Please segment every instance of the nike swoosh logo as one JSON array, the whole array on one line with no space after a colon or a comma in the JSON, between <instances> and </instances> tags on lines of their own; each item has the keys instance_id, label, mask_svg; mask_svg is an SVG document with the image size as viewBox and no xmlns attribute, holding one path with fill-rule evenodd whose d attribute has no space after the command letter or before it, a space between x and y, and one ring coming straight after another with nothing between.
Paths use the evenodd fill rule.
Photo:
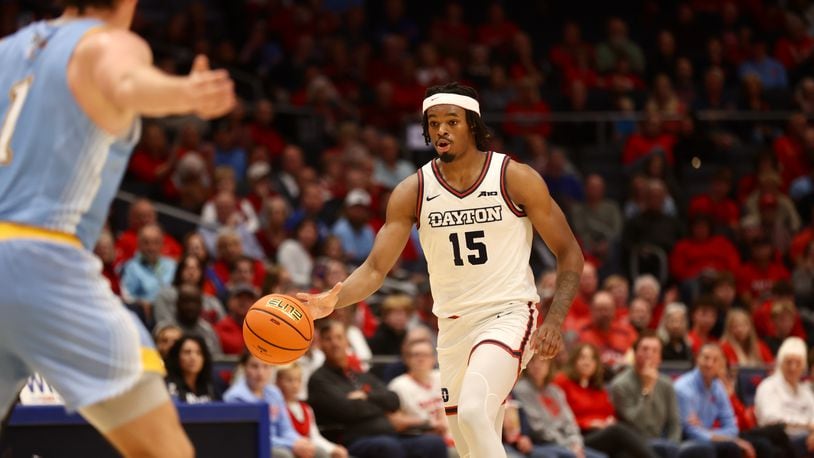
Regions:
<instances>
[{"instance_id":1,"label":"nike swoosh logo","mask_svg":"<svg viewBox=\"0 0 814 458\"><path fill-rule=\"evenodd\" d=\"M440 196L440 194L433 196L428 196L426 197L426 201L430 201Z\"/></svg>"}]
</instances>

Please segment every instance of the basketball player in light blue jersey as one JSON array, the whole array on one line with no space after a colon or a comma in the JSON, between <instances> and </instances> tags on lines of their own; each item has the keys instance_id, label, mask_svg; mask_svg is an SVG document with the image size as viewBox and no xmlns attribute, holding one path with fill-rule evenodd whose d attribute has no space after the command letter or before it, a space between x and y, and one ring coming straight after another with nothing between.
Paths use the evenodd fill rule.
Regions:
<instances>
[{"instance_id":1,"label":"basketball player in light blue jersey","mask_svg":"<svg viewBox=\"0 0 814 458\"><path fill-rule=\"evenodd\" d=\"M111 290L100 271L102 263L91 253L140 131L139 115L195 114L208 120L228 113L235 103L234 86L225 70L209 70L206 58L198 56L188 77L169 76L153 67L151 51L142 39L129 31L138 0L64 0L65 14L55 21L35 23L0 41L0 418L10 409L23 382L34 372L41 374L64 398L68 409L77 410L125 456L193 457L193 451L164 387L161 360L153 348L140 346L140 336L146 335Z\"/></svg>"}]
</instances>

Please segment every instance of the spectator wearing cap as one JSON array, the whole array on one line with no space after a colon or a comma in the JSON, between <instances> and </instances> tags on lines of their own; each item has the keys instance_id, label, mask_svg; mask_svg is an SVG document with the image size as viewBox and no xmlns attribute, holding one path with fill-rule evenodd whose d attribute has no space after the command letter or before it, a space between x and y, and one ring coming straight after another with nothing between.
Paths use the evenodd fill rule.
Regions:
<instances>
[{"instance_id":1,"label":"spectator wearing cap","mask_svg":"<svg viewBox=\"0 0 814 458\"><path fill-rule=\"evenodd\" d=\"M225 354L240 355L244 350L244 345L242 329L244 319L249 309L259 297L257 290L252 284L241 284L235 286L230 290L229 297L227 301L227 315L216 324L214 328L220 341L222 349Z\"/></svg>"},{"instance_id":2,"label":"spectator wearing cap","mask_svg":"<svg viewBox=\"0 0 814 458\"><path fill-rule=\"evenodd\" d=\"M726 238L720 235L714 235L712 231L712 219L706 215L700 214L691 217L689 225L689 236L679 240L673 248L669 260L671 273L682 289L684 299L689 300L697 295L700 289L699 276L706 271L737 271L740 264L739 255L734 245Z\"/></svg>"},{"instance_id":3,"label":"spectator wearing cap","mask_svg":"<svg viewBox=\"0 0 814 458\"><path fill-rule=\"evenodd\" d=\"M751 258L741 266L736 277L738 293L745 304L760 303L767 298L773 286L777 281L790 279L790 273L774 254L774 250L769 239L765 237L760 237L751 244Z\"/></svg>"},{"instance_id":4,"label":"spectator wearing cap","mask_svg":"<svg viewBox=\"0 0 814 458\"><path fill-rule=\"evenodd\" d=\"M371 203L371 198L367 191L357 188L348 192L344 202L344 214L334 225L331 232L341 240L343 249L349 262L359 265L366 259L372 249L375 237L375 233L369 224L371 213L370 207Z\"/></svg>"},{"instance_id":5,"label":"spectator wearing cap","mask_svg":"<svg viewBox=\"0 0 814 458\"><path fill-rule=\"evenodd\" d=\"M194 285L189 284L185 284L178 287L177 299L174 305L175 312L173 316L164 319L155 326L155 329L160 329L170 325L176 325L182 330L184 334L197 336L203 339L210 353L216 356L222 353L220 342L218 336L210 323L205 320L202 316L203 308L203 294L200 288Z\"/></svg>"},{"instance_id":6,"label":"spectator wearing cap","mask_svg":"<svg viewBox=\"0 0 814 458\"><path fill-rule=\"evenodd\" d=\"M778 351L776 368L773 374L762 381L758 387L755 398L755 413L759 425L783 424L799 456L810 456L814 451L814 395L809 387L802 383L803 376L807 371L807 351L805 341L796 337L789 337L783 343Z\"/></svg>"}]
</instances>

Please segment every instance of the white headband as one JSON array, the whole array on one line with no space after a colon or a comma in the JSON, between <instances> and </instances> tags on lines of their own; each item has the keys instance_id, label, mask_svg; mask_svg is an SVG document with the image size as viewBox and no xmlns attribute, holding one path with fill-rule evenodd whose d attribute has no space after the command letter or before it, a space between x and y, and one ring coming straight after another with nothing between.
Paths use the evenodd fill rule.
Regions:
<instances>
[{"instance_id":1,"label":"white headband","mask_svg":"<svg viewBox=\"0 0 814 458\"><path fill-rule=\"evenodd\" d=\"M422 112L425 113L430 108L437 105L448 104L455 105L474 112L480 115L479 105L478 101L471 97L463 95L450 93L439 93L430 96L424 99Z\"/></svg>"}]
</instances>

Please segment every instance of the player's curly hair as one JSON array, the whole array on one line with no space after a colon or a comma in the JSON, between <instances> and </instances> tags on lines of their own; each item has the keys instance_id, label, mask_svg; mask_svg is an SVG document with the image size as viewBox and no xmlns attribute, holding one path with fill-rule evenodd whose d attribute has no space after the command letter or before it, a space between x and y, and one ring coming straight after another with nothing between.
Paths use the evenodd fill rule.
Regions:
<instances>
[{"instance_id":1,"label":"player's curly hair","mask_svg":"<svg viewBox=\"0 0 814 458\"><path fill-rule=\"evenodd\" d=\"M480 115L470 110L465 110L467 123L474 137L477 148L481 151L488 151L490 142L492 136ZM474 88L454 82L433 86L427 89L425 93L425 98L439 93L449 93L463 95L478 100L478 96L477 92ZM431 141L428 125L428 118L426 112L422 116L422 125L425 144L430 145Z\"/></svg>"},{"instance_id":2,"label":"player's curly hair","mask_svg":"<svg viewBox=\"0 0 814 458\"><path fill-rule=\"evenodd\" d=\"M88 7L108 9L115 7L119 0L56 0L56 5L63 8L68 7L75 7L83 14Z\"/></svg>"}]
</instances>

